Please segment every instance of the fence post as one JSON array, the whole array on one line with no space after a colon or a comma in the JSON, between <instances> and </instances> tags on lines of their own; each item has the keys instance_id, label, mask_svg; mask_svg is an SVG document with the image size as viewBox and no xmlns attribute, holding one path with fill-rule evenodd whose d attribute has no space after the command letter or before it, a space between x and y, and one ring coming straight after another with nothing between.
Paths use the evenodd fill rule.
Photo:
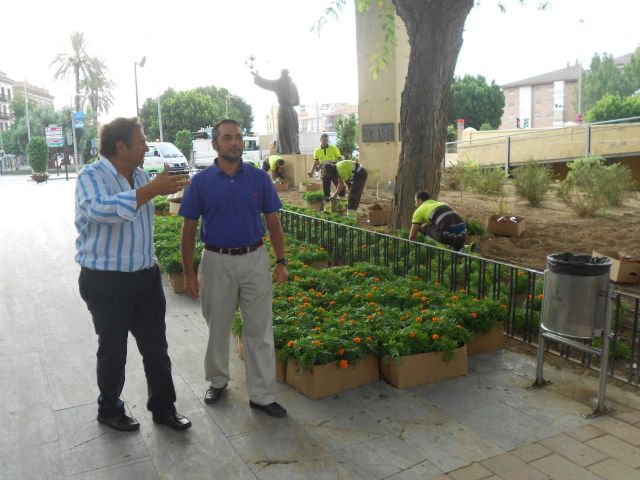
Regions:
<instances>
[{"instance_id":1,"label":"fence post","mask_svg":"<svg viewBox=\"0 0 640 480\"><path fill-rule=\"evenodd\" d=\"M588 157L590 154L591 131L591 125L587 124L586 126L585 124L585 157Z\"/></svg>"},{"instance_id":2,"label":"fence post","mask_svg":"<svg viewBox=\"0 0 640 480\"><path fill-rule=\"evenodd\" d=\"M505 151L505 172L508 174L510 167L510 154L511 140L511 136L509 135L510 136L506 136Z\"/></svg>"}]
</instances>

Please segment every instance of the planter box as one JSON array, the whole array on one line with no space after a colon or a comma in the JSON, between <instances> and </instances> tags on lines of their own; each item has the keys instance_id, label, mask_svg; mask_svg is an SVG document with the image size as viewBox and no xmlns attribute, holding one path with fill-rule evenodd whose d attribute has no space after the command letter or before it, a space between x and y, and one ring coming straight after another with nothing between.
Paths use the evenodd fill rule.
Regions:
<instances>
[{"instance_id":1,"label":"planter box","mask_svg":"<svg viewBox=\"0 0 640 480\"><path fill-rule=\"evenodd\" d=\"M302 184L302 182L299 186L299 191L302 192L314 191L318 191L322 189L322 185L320 183L316 183Z\"/></svg>"},{"instance_id":2,"label":"planter box","mask_svg":"<svg viewBox=\"0 0 640 480\"><path fill-rule=\"evenodd\" d=\"M276 381L279 383L286 383L287 362L282 362L278 360L277 351L276 349ZM239 358L244 361L244 347L241 335L240 337L235 337L237 350Z\"/></svg>"},{"instance_id":3,"label":"planter box","mask_svg":"<svg viewBox=\"0 0 640 480\"><path fill-rule=\"evenodd\" d=\"M400 361L399 365L394 359L389 359L389 363L380 362L382 377L395 387L400 388L405 388L417 385L433 383L444 380L466 375L468 371L466 345L457 349L455 357L447 363L442 358L442 352L432 352L400 357Z\"/></svg>"},{"instance_id":4,"label":"planter box","mask_svg":"<svg viewBox=\"0 0 640 480\"><path fill-rule=\"evenodd\" d=\"M508 215L496 215L489 216L486 226L486 231L495 235L513 237L519 237L525 230L525 221L524 217ZM516 219L514 221L510 219Z\"/></svg>"},{"instance_id":5,"label":"planter box","mask_svg":"<svg viewBox=\"0 0 640 480\"><path fill-rule=\"evenodd\" d=\"M185 292L183 273L171 273L167 275L171 286L174 293L178 293L180 294Z\"/></svg>"},{"instance_id":6,"label":"planter box","mask_svg":"<svg viewBox=\"0 0 640 480\"><path fill-rule=\"evenodd\" d=\"M274 187L277 192L288 191L289 187L288 181L283 183L274 183Z\"/></svg>"},{"instance_id":7,"label":"planter box","mask_svg":"<svg viewBox=\"0 0 640 480\"><path fill-rule=\"evenodd\" d=\"M625 261L625 255L623 252L606 250L601 252L593 251L591 256L605 256L611 258L610 280L615 282L626 283L640 283L640 263L633 261Z\"/></svg>"},{"instance_id":8,"label":"planter box","mask_svg":"<svg viewBox=\"0 0 640 480\"><path fill-rule=\"evenodd\" d=\"M374 226L385 225L390 223L392 210L388 209L383 210L369 210L368 215L368 220L369 224Z\"/></svg>"},{"instance_id":9,"label":"planter box","mask_svg":"<svg viewBox=\"0 0 640 480\"><path fill-rule=\"evenodd\" d=\"M466 346L467 351L467 355L472 355L487 352L495 351L503 348L504 344L503 340L504 334L504 327L502 322L498 322L488 333L481 333L473 336L472 338Z\"/></svg>"},{"instance_id":10,"label":"planter box","mask_svg":"<svg viewBox=\"0 0 640 480\"><path fill-rule=\"evenodd\" d=\"M312 370L301 370L295 360L289 358L286 374L286 383L313 400L331 395L378 380L379 374L378 358L374 355L370 355L360 361L354 366L342 370L336 362L328 364L314 366Z\"/></svg>"},{"instance_id":11,"label":"planter box","mask_svg":"<svg viewBox=\"0 0 640 480\"><path fill-rule=\"evenodd\" d=\"M319 211L323 211L324 209L324 202L322 201L318 201L320 202L307 202L307 207L314 210Z\"/></svg>"},{"instance_id":12,"label":"planter box","mask_svg":"<svg viewBox=\"0 0 640 480\"><path fill-rule=\"evenodd\" d=\"M179 211L181 203L171 202L169 204L169 215L177 215Z\"/></svg>"}]
</instances>

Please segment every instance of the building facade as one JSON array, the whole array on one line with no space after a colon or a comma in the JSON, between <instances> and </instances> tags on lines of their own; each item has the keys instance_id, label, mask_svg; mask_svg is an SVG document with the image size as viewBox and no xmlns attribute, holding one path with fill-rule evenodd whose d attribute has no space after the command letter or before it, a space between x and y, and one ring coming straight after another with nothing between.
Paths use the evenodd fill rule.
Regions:
<instances>
[{"instance_id":1,"label":"building facade","mask_svg":"<svg viewBox=\"0 0 640 480\"><path fill-rule=\"evenodd\" d=\"M0 71L0 132L8 130L12 122L12 113L10 109L10 103L13 98L14 92L14 81L8 77L5 73Z\"/></svg>"},{"instance_id":2,"label":"building facade","mask_svg":"<svg viewBox=\"0 0 640 480\"><path fill-rule=\"evenodd\" d=\"M38 87L33 85L29 83L21 82L14 82L14 91L19 93L20 95L24 96L25 89L30 101L43 106L49 106L54 109L54 97L50 94L48 90L42 87Z\"/></svg>"}]
</instances>

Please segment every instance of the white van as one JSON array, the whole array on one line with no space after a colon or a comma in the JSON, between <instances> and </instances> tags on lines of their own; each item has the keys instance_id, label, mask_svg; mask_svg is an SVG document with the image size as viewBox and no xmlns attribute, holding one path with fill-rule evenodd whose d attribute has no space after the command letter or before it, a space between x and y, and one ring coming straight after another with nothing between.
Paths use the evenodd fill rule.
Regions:
<instances>
[{"instance_id":1,"label":"white van","mask_svg":"<svg viewBox=\"0 0 640 480\"><path fill-rule=\"evenodd\" d=\"M171 174L189 174L190 168L187 160L179 149L171 143L167 142L146 142L149 149L145 154L143 168L150 176L154 176L164 170L164 164L167 163L169 165Z\"/></svg>"},{"instance_id":2,"label":"white van","mask_svg":"<svg viewBox=\"0 0 640 480\"><path fill-rule=\"evenodd\" d=\"M212 127L205 127L196 132L192 133L193 159L193 165L198 171L212 165L217 155L217 153L212 144ZM262 156L260 149L259 140L258 136L244 136L244 150L242 158L244 162L248 162L261 164Z\"/></svg>"}]
</instances>

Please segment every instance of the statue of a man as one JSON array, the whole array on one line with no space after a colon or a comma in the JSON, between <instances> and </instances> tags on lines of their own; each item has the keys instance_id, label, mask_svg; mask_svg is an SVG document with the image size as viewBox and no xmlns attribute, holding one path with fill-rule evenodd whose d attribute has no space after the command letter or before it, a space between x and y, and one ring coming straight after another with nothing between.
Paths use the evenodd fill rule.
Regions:
<instances>
[{"instance_id":1,"label":"statue of a man","mask_svg":"<svg viewBox=\"0 0 640 480\"><path fill-rule=\"evenodd\" d=\"M253 71L254 79L255 84L264 89L274 91L277 96L279 105L278 118L277 153L282 154L299 154L299 128L298 117L294 107L299 105L299 94L296 86L292 81L287 69L282 69L280 78L273 80L267 80L257 74L257 72Z\"/></svg>"}]
</instances>

